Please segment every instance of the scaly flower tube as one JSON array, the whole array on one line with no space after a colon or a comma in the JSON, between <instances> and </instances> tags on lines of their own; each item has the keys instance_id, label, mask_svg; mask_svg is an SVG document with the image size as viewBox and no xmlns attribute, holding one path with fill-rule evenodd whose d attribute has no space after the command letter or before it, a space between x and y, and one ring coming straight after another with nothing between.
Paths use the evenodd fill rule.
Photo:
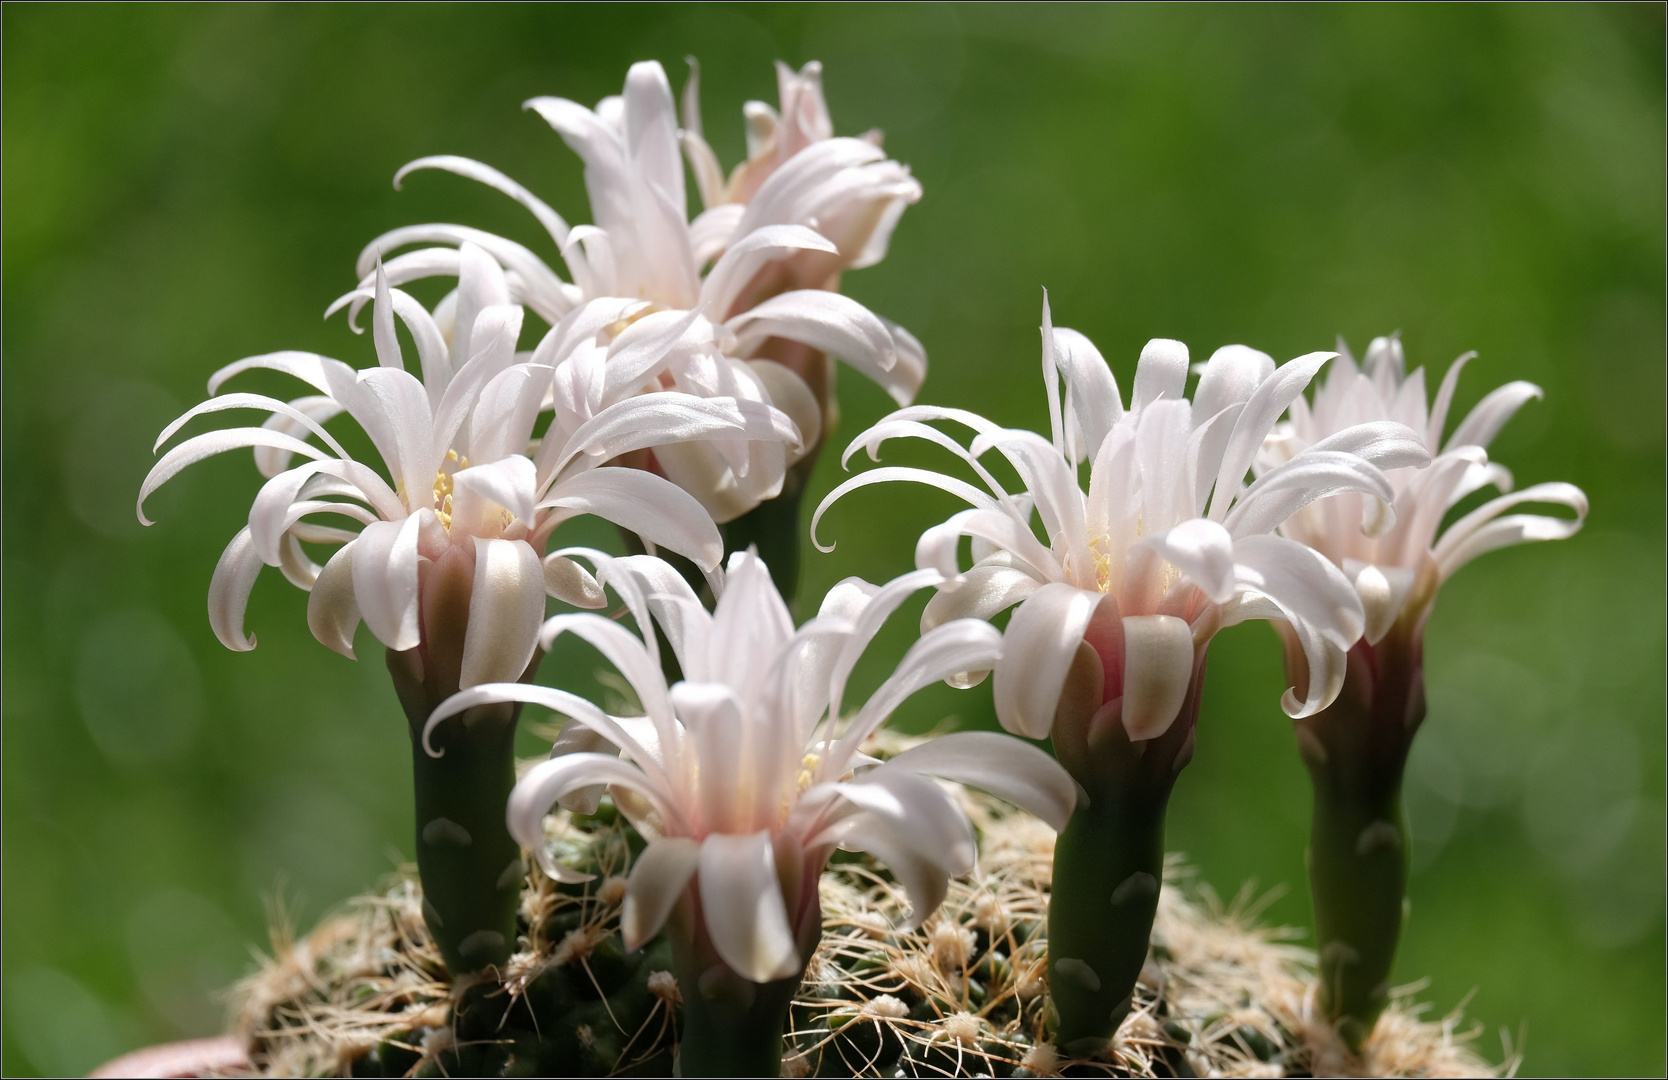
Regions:
<instances>
[{"instance_id":1,"label":"scaly flower tube","mask_svg":"<svg viewBox=\"0 0 1668 1080\"><path fill-rule=\"evenodd\" d=\"M414 170L440 169L485 183L528 207L563 257L571 284L521 244L463 226L436 224L398 228L370 242L357 267L367 286L378 254L415 244L434 244L389 259L392 283L457 272L456 246L474 242L504 266L514 296L553 325L586 300L618 298L642 301L635 313L689 313L693 320L673 362L641 387L765 401L788 413L801 430L802 446L756 443L740 458L719 444L678 443L639 455L638 464L669 477L701 501L716 522L727 525L787 491L788 498L758 519L726 528L733 550L754 539L766 544L779 580L791 584L797 576L797 491L831 417L829 356L838 356L883 386L901 405L911 400L926 375L926 354L911 334L832 290L841 268L877 262L902 206L919 198L919 185L868 140L790 136L798 122L784 125L772 171L738 201L715 204L690 221L672 90L661 65L645 61L630 68L622 96L606 98L593 110L568 100L544 96L527 102L581 156L595 225L572 226L541 199L497 170L478 161L447 155L418 159L397 173L396 185ZM698 178L716 168L697 133L685 133Z\"/></svg>"},{"instance_id":2,"label":"scaly flower tube","mask_svg":"<svg viewBox=\"0 0 1668 1080\"><path fill-rule=\"evenodd\" d=\"M1372 527L1387 528L1392 489L1379 469L1423 464L1428 458L1416 434L1395 423L1363 424L1324 440L1246 486L1243 481L1267 432L1332 353L1307 354L1277 368L1267 355L1242 346L1221 348L1204 364L1191 402L1184 394L1189 352L1179 341L1153 340L1142 350L1127 410L1106 362L1085 336L1052 326L1045 300L1042 359L1053 437L1003 428L966 411L922 406L898 411L855 439L844 456L900 438L922 438L955 453L986 488L921 468L882 467L847 480L818 507L811 530L831 504L860 487L888 481L918 481L948 491L971 505L920 536L915 560L946 578L923 616L924 628L963 617L988 619L1013 606L992 685L997 715L1006 729L1032 738L1051 737L1057 758L1089 794L1057 845L1049 923L1051 993L1059 1014L1059 1042L1072 1053L1088 1053L1109 1038L1127 1011L1146 954L1162 876L1164 810L1177 773L1191 758L1207 644L1220 628L1253 618L1283 621L1301 643L1310 668L1282 704L1294 716L1323 709L1338 692L1345 652L1361 635L1364 613L1349 580L1316 552L1270 533L1297 510L1331 493L1360 492L1382 508ZM1026 492L1010 494L980 460L995 449L1019 475ZM976 434L965 448L931 424L958 423ZM975 565L962 571L956 551L962 537L971 537ZM1078 462L1090 461L1088 491L1078 481ZM1042 521L1044 539L1032 531L1032 509ZM985 672L970 669L958 682L976 682Z\"/></svg>"},{"instance_id":3,"label":"scaly flower tube","mask_svg":"<svg viewBox=\"0 0 1668 1080\"><path fill-rule=\"evenodd\" d=\"M1511 473L1487 457L1487 446L1523 404L1542 395L1539 387L1518 380L1486 394L1443 443L1442 434L1467 355L1452 363L1428 409L1423 368L1407 374L1400 340L1380 337L1372 342L1359 369L1346 352L1315 392L1312 406L1300 398L1292 401L1290 418L1266 439L1256 465L1266 475L1352 424L1392 419L1414 430L1435 458L1426 470L1389 469L1396 525L1374 537L1362 532L1367 510L1356 493L1340 494L1305 507L1282 524L1280 533L1324 555L1353 582L1365 612L1364 636L1349 652L1341 693L1331 706L1296 720L1299 749L1313 781L1314 799L1309 864L1321 960L1321 1005L1353 1047L1360 1048L1387 1002L1393 963L1404 920L1409 841L1399 799L1407 755L1426 710L1423 676L1423 631L1441 583L1478 554L1513 544L1568 538L1581 528L1589 506L1583 491L1567 483L1541 483L1513 493ZM1490 485L1504 492L1442 528L1443 517L1462 500ZM1568 508L1574 518L1507 513L1520 505L1538 503ZM1286 633L1288 670L1300 674L1308 664L1295 638Z\"/></svg>"},{"instance_id":4,"label":"scaly flower tube","mask_svg":"<svg viewBox=\"0 0 1668 1080\"><path fill-rule=\"evenodd\" d=\"M635 950L666 925L684 1001L680 1075L778 1076L787 1008L822 931L817 880L835 848L870 851L885 863L909 895L912 928L932 913L946 894L948 877L972 870L976 850L971 826L952 796L928 777L941 777L985 789L1061 827L1077 798L1071 779L1044 753L1002 734L975 731L942 736L882 763L860 751L864 740L913 692L954 672L998 662L1002 636L980 619L951 620L925 633L875 693L849 718L842 713L847 678L883 621L908 597L940 580L935 571L917 571L878 587L852 577L833 588L816 616L797 631L764 563L751 551L732 554L719 601L710 615L671 565L645 555L612 559L598 552L571 549L594 562L598 580L617 591L643 632L640 638L606 617L582 613L558 616L544 623L542 643L570 633L597 648L634 688L646 715L620 718L567 691L514 683L475 687L444 703L427 722L429 734L446 729L449 718L489 703L533 701L570 717L549 761L536 765L517 785L508 807L509 828L558 881L576 878L546 850L542 821L554 804L593 811L605 788L648 843L630 875L621 912L625 946ZM666 685L653 623L675 654L684 679Z\"/></svg>"},{"instance_id":5,"label":"scaly flower tube","mask_svg":"<svg viewBox=\"0 0 1668 1080\"><path fill-rule=\"evenodd\" d=\"M533 668L547 590L573 577L559 560L540 562L549 533L573 515L591 513L619 522L714 572L723 552L717 530L695 499L662 478L631 469L595 467L621 453L675 439L797 440L791 421L762 403L665 392L621 397L565 395L536 450L530 449L535 418L547 394L585 380L582 351L558 365L519 360L514 348L522 317L498 264L468 244L463 250L457 319L446 328L379 272L365 299L375 301L373 335L379 366L361 372L324 356L289 351L239 360L210 378L210 399L188 411L161 433L159 447L197 416L236 408L270 412L265 425L212 431L186 439L163 455L142 485L139 508L154 490L195 461L229 450L254 446L257 466L268 479L219 562L209 589L210 624L228 649L253 649L243 624L250 593L263 565L275 566L309 592L308 623L319 641L351 658L354 633L362 620L387 649L388 665L415 739L432 708L461 687L520 678ZM520 877L518 848L503 828L500 810L513 782L514 707L482 708L454 731L451 754L443 764L415 752L418 849L431 930L456 974L504 961L510 952ZM256 369L284 372L318 391L288 402L260 394L219 392L231 377ZM644 331L620 335L609 356L621 363L652 364L676 336L643 320ZM350 455L322 424L343 412L360 425L386 464L393 482ZM408 373L394 327L397 314L416 342L423 378ZM557 328L583 335L583 322L616 316L581 309ZM303 544L340 544L321 568ZM361 525L357 532L318 521L322 516Z\"/></svg>"}]
</instances>

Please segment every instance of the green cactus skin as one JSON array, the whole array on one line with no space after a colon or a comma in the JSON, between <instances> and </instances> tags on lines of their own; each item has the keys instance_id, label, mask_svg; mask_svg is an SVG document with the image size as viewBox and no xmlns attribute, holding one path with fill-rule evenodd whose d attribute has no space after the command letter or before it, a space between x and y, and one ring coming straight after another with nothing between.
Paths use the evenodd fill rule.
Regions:
<instances>
[{"instance_id":1,"label":"green cactus skin","mask_svg":"<svg viewBox=\"0 0 1668 1080\"><path fill-rule=\"evenodd\" d=\"M388 666L407 719L412 745L417 861L424 894L424 918L451 973L458 977L504 963L515 948L516 915L523 875L520 847L508 832L504 811L515 780L514 742L520 704L498 704L472 709L437 726L429 742L442 756L433 758L423 747L421 735L430 712L456 690L457 674L438 671L416 650L387 653Z\"/></svg>"},{"instance_id":2,"label":"green cactus skin","mask_svg":"<svg viewBox=\"0 0 1668 1080\"><path fill-rule=\"evenodd\" d=\"M1408 751L1426 712L1420 628L1398 625L1375 646L1360 641L1350 652L1344 687L1332 707L1296 723L1299 748L1312 780L1314 799L1308 862L1320 960L1320 1004L1350 1048L1360 1051L1388 1001L1393 964L1406 915L1409 839L1401 804L1401 787Z\"/></svg>"},{"instance_id":3,"label":"green cactus skin","mask_svg":"<svg viewBox=\"0 0 1668 1080\"><path fill-rule=\"evenodd\" d=\"M1107 1044L1132 1006L1133 992L1146 960L1163 878L1165 812L1177 775L1192 757L1204 662L1203 650L1199 650L1194 675L1178 716L1160 737L1131 741L1122 724L1120 697L1100 705L1103 667L1097 654L1085 643L1069 674L1052 736L1056 757L1086 791L1088 803L1077 808L1056 843L1048 924L1050 992L1055 1010L1054 1041L1069 1056L1089 1056Z\"/></svg>"},{"instance_id":4,"label":"green cactus skin","mask_svg":"<svg viewBox=\"0 0 1668 1080\"><path fill-rule=\"evenodd\" d=\"M721 526L726 554L754 547L769 569L773 582L787 603L792 604L800 578L800 512L805 481L796 470L789 470L781 495L761 503L752 510Z\"/></svg>"},{"instance_id":5,"label":"green cactus skin","mask_svg":"<svg viewBox=\"0 0 1668 1080\"><path fill-rule=\"evenodd\" d=\"M691 887L673 910L664 935L670 941L675 973L683 1000L682 1035L678 1060L678 1075L686 1077L775 1077L781 1074L782 1055L791 1007L803 977L803 969L791 976L766 983L754 983L737 974L722 961L705 932L695 887ZM815 876L807 893L786 897L791 920L801 928L796 944L802 964L814 954L823 930Z\"/></svg>"}]
</instances>

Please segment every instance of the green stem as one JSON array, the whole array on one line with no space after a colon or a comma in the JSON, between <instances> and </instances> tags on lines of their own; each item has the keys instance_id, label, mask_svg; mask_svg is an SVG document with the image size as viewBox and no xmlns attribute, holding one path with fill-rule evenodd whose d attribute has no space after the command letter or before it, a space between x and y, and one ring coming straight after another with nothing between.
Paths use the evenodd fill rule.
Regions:
<instances>
[{"instance_id":1,"label":"green stem","mask_svg":"<svg viewBox=\"0 0 1668 1080\"><path fill-rule=\"evenodd\" d=\"M791 605L796 594L800 573L800 514L803 486L796 473L790 472L780 496L761 503L752 510L721 526L727 553L754 547L769 569L774 583L784 599Z\"/></svg>"},{"instance_id":2,"label":"green stem","mask_svg":"<svg viewBox=\"0 0 1668 1080\"><path fill-rule=\"evenodd\" d=\"M1352 1049L1360 1050L1388 1001L1393 964L1406 915L1409 840L1401 805L1401 786L1407 754L1425 711L1421 647L1417 634L1400 627L1375 646L1360 642L1350 653L1344 688L1333 706L1296 724L1299 747L1313 783L1314 803L1308 858L1320 961L1320 1005Z\"/></svg>"},{"instance_id":3,"label":"green stem","mask_svg":"<svg viewBox=\"0 0 1668 1080\"><path fill-rule=\"evenodd\" d=\"M445 698L411 677L416 665L412 655L388 652L389 667L407 715L412 745L416 847L425 921L452 975L461 976L505 963L516 945L516 918L523 876L520 848L506 827L506 806L515 781L514 743L520 704L493 704L472 709L437 726L429 742L442 756L432 757L422 746L421 733L432 708Z\"/></svg>"},{"instance_id":4,"label":"green stem","mask_svg":"<svg viewBox=\"0 0 1668 1080\"><path fill-rule=\"evenodd\" d=\"M1055 755L1087 792L1088 804L1079 806L1056 842L1048 925L1050 994L1056 1012L1054 1041L1071 1056L1087 1056L1101 1050L1133 1006L1133 992L1146 961L1163 878L1165 812L1176 777L1191 758L1203 670L1202 650L1187 696L1176 719L1160 737L1131 742L1122 724L1120 697L1098 707L1102 664L1086 644L1073 668L1054 728Z\"/></svg>"}]
</instances>

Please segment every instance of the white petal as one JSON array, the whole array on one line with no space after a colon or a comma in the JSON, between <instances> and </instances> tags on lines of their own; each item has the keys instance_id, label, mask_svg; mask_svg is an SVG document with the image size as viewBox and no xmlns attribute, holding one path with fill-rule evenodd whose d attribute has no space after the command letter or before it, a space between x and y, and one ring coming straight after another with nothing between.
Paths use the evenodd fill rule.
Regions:
<instances>
[{"instance_id":1,"label":"white petal","mask_svg":"<svg viewBox=\"0 0 1668 1080\"><path fill-rule=\"evenodd\" d=\"M838 247L814 230L800 225L769 225L757 229L732 242L707 276L701 290L701 300L715 321L726 319L741 292L767 263L807 250L838 254Z\"/></svg>"},{"instance_id":2,"label":"white petal","mask_svg":"<svg viewBox=\"0 0 1668 1080\"><path fill-rule=\"evenodd\" d=\"M1338 354L1318 351L1298 357L1283 365L1261 382L1246 403L1229 438L1214 488L1209 515L1213 520L1222 521L1240 492L1242 481L1260 447L1280 416L1302 392L1322 366Z\"/></svg>"},{"instance_id":3,"label":"white petal","mask_svg":"<svg viewBox=\"0 0 1668 1080\"><path fill-rule=\"evenodd\" d=\"M786 414L798 430L800 450L791 455L790 462L798 460L802 453L817 445L822 437L822 422L821 409L814 393L802 378L784 365L769 360L755 359L746 363L764 386L770 405Z\"/></svg>"},{"instance_id":4,"label":"white petal","mask_svg":"<svg viewBox=\"0 0 1668 1080\"><path fill-rule=\"evenodd\" d=\"M999 565L974 566L960 578L958 583L948 583L940 588L929 601L922 615L921 629L923 633L952 620L962 618L988 619L1027 598L1042 585L1036 578L1020 569Z\"/></svg>"},{"instance_id":5,"label":"white petal","mask_svg":"<svg viewBox=\"0 0 1668 1080\"><path fill-rule=\"evenodd\" d=\"M1240 585L1271 598L1285 611L1314 626L1318 632L1337 647L1346 650L1359 639L1365 628L1365 615L1354 586L1341 570L1313 549L1282 537L1264 535L1244 538L1236 543L1235 556Z\"/></svg>"},{"instance_id":6,"label":"white petal","mask_svg":"<svg viewBox=\"0 0 1668 1080\"><path fill-rule=\"evenodd\" d=\"M627 951L635 951L658 932L695 873L700 860L701 846L691 838L660 838L649 844L638 857L631 871L621 909L621 928L624 946Z\"/></svg>"},{"instance_id":7,"label":"white petal","mask_svg":"<svg viewBox=\"0 0 1668 1080\"><path fill-rule=\"evenodd\" d=\"M1378 523L1368 521L1369 535L1382 534L1395 520L1388 507L1395 494L1388 481L1376 467L1352 453L1312 449L1303 452L1259 477L1243 494L1225 518L1224 525L1237 539L1270 532L1302 508L1321 498L1347 491L1360 492L1377 501L1382 508Z\"/></svg>"},{"instance_id":8,"label":"white petal","mask_svg":"<svg viewBox=\"0 0 1668 1080\"><path fill-rule=\"evenodd\" d=\"M1567 483L1553 482L1540 484L1495 498L1460 519L1446 530L1432 552L1444 580L1461 566L1487 551L1523 543L1568 538L1580 530L1588 512L1588 501L1581 489ZM1566 506L1577 514L1571 519L1532 515L1498 516L1512 506L1535 502Z\"/></svg>"},{"instance_id":9,"label":"white petal","mask_svg":"<svg viewBox=\"0 0 1668 1080\"><path fill-rule=\"evenodd\" d=\"M460 470L453 475L454 493L451 530L460 535L499 531L505 524L500 516L500 510L509 512L516 521L531 522L534 515L534 465L528 458L518 455Z\"/></svg>"},{"instance_id":10,"label":"white petal","mask_svg":"<svg viewBox=\"0 0 1668 1080\"><path fill-rule=\"evenodd\" d=\"M399 190L405 177L415 171L427 169L442 170L480 182L509 196L528 209L546 230L559 248L565 242L569 227L559 214L527 189L493 167L471 159L450 155L434 155L415 160L402 167L395 175L394 187Z\"/></svg>"},{"instance_id":11,"label":"white petal","mask_svg":"<svg viewBox=\"0 0 1668 1080\"><path fill-rule=\"evenodd\" d=\"M309 628L320 643L349 658L354 660L353 638L361 619L354 591L353 562L357 541L352 541L339 548L325 565L309 594L307 616Z\"/></svg>"},{"instance_id":12,"label":"white petal","mask_svg":"<svg viewBox=\"0 0 1668 1080\"><path fill-rule=\"evenodd\" d=\"M1184 343L1168 339L1152 339L1142 348L1132 389L1130 409L1135 412L1163 398L1177 399L1182 397L1188 370L1188 349Z\"/></svg>"},{"instance_id":13,"label":"white petal","mask_svg":"<svg viewBox=\"0 0 1668 1080\"><path fill-rule=\"evenodd\" d=\"M1346 560L1345 572L1352 578L1365 615L1363 638L1369 644L1375 644L1383 638L1394 625L1414 581L1414 571L1403 567L1381 567L1369 564L1351 565L1355 560Z\"/></svg>"},{"instance_id":14,"label":"white petal","mask_svg":"<svg viewBox=\"0 0 1668 1080\"><path fill-rule=\"evenodd\" d=\"M508 830L523 847L532 851L546 873L557 881L572 882L591 880L594 875L574 871L555 862L544 839L543 819L552 807L569 792L598 783L619 785L642 795L652 802L660 797L638 768L608 754L574 753L538 763L516 783L507 805L506 818Z\"/></svg>"},{"instance_id":15,"label":"white petal","mask_svg":"<svg viewBox=\"0 0 1668 1080\"><path fill-rule=\"evenodd\" d=\"M995 732L968 731L939 736L903 752L882 765L882 769L903 769L935 776L984 790L1020 807L1058 830L1063 829L1077 802L1076 784L1061 766L1045 752L1029 744Z\"/></svg>"},{"instance_id":16,"label":"white petal","mask_svg":"<svg viewBox=\"0 0 1668 1080\"><path fill-rule=\"evenodd\" d=\"M825 497L813 514L810 535L814 545L824 553L833 552L835 545L822 545L816 535L817 527L823 515L831 505L850 492L877 483L900 481L913 481L944 490L977 507L996 510L998 503L994 498L964 481L928 470L904 467L884 467L869 471L844 481Z\"/></svg>"},{"instance_id":17,"label":"white petal","mask_svg":"<svg viewBox=\"0 0 1668 1080\"><path fill-rule=\"evenodd\" d=\"M997 716L1006 730L1035 739L1048 735L1068 671L1100 597L1065 583L1052 582L1042 586L1022 603L1011 616L1004 637L1002 655L995 669L993 693Z\"/></svg>"},{"instance_id":18,"label":"white petal","mask_svg":"<svg viewBox=\"0 0 1668 1080\"><path fill-rule=\"evenodd\" d=\"M544 574L536 551L524 541L475 539L475 571L462 659L459 686L464 689L481 683L513 681L520 678L532 659L545 606Z\"/></svg>"},{"instance_id":19,"label":"white petal","mask_svg":"<svg viewBox=\"0 0 1668 1080\"><path fill-rule=\"evenodd\" d=\"M907 404L919 387L910 380L899 381L889 375L898 364L894 342L885 325L866 307L840 294L817 290L797 290L781 293L736 316L726 324L737 336L740 347L745 353L772 336L802 342L852 365L886 389L900 404Z\"/></svg>"},{"instance_id":20,"label":"white petal","mask_svg":"<svg viewBox=\"0 0 1668 1080\"><path fill-rule=\"evenodd\" d=\"M323 452L296 438L266 428L234 428L208 432L191 438L168 451L146 475L136 505L136 512L142 524L153 524L143 513L143 504L150 494L189 465L226 451L254 446L273 447L314 459L325 458Z\"/></svg>"},{"instance_id":21,"label":"white petal","mask_svg":"<svg viewBox=\"0 0 1668 1080\"><path fill-rule=\"evenodd\" d=\"M1514 381L1498 388L1486 395L1458 425L1446 445L1450 448L1465 445L1474 445L1486 448L1519 408L1530 400L1543 398L1544 394L1540 387L1526 381Z\"/></svg>"},{"instance_id":22,"label":"white petal","mask_svg":"<svg viewBox=\"0 0 1668 1080\"><path fill-rule=\"evenodd\" d=\"M1107 433L1123 413L1123 405L1115 377L1100 352L1086 336L1074 330L1060 327L1053 330L1055 361L1065 384L1064 410L1070 422L1074 422L1079 436L1076 448L1079 456L1093 456Z\"/></svg>"},{"instance_id":23,"label":"white petal","mask_svg":"<svg viewBox=\"0 0 1668 1080\"><path fill-rule=\"evenodd\" d=\"M1202 588L1214 603L1225 603L1231 598L1235 587L1234 568L1234 541L1228 530L1221 525L1204 518L1195 518L1143 541L1186 575L1188 579Z\"/></svg>"},{"instance_id":24,"label":"white petal","mask_svg":"<svg viewBox=\"0 0 1668 1080\"><path fill-rule=\"evenodd\" d=\"M1431 463L1431 455L1420 433L1400 423L1389 421L1376 421L1352 426L1318 441L1310 447L1310 451L1334 451L1351 453L1381 469L1410 467L1421 468Z\"/></svg>"},{"instance_id":25,"label":"white petal","mask_svg":"<svg viewBox=\"0 0 1668 1080\"><path fill-rule=\"evenodd\" d=\"M602 586L592 574L574 560L559 552L545 556L543 566L546 592L553 597L576 607L594 610L606 606L606 596Z\"/></svg>"},{"instance_id":26,"label":"white petal","mask_svg":"<svg viewBox=\"0 0 1668 1080\"><path fill-rule=\"evenodd\" d=\"M702 841L699 864L699 885L703 918L714 948L729 967L744 978L761 983L791 976L802 970L778 881L770 832L762 831L748 836L712 835Z\"/></svg>"},{"instance_id":27,"label":"white petal","mask_svg":"<svg viewBox=\"0 0 1668 1080\"><path fill-rule=\"evenodd\" d=\"M415 648L420 642L418 595L418 543L421 515L414 514L399 522L374 522L361 532L352 563L353 588L363 619L374 635L388 648L399 651Z\"/></svg>"},{"instance_id":28,"label":"white petal","mask_svg":"<svg viewBox=\"0 0 1668 1080\"><path fill-rule=\"evenodd\" d=\"M1187 695L1194 667L1194 643L1191 629L1183 619L1165 615L1123 617L1124 658L1122 722L1131 740L1151 739L1162 735L1175 720Z\"/></svg>"},{"instance_id":29,"label":"white petal","mask_svg":"<svg viewBox=\"0 0 1668 1080\"><path fill-rule=\"evenodd\" d=\"M970 672L990 670L1002 653L1002 635L996 628L981 620L964 619L953 621L925 633L909 650L896 669L867 701L840 738L838 748L832 756L837 762L843 760L909 696L933 682Z\"/></svg>"},{"instance_id":30,"label":"white petal","mask_svg":"<svg viewBox=\"0 0 1668 1080\"><path fill-rule=\"evenodd\" d=\"M1458 378L1468 362L1476 357L1476 352L1469 352L1457 358L1450 366L1446 372L1430 411L1426 433L1426 445L1435 450L1443 445L1442 433L1457 386Z\"/></svg>"},{"instance_id":31,"label":"white petal","mask_svg":"<svg viewBox=\"0 0 1668 1080\"><path fill-rule=\"evenodd\" d=\"M751 697L759 679L794 632L792 618L763 561L751 550L732 553L727 565L725 591L713 610L709 676Z\"/></svg>"},{"instance_id":32,"label":"white petal","mask_svg":"<svg viewBox=\"0 0 1668 1080\"><path fill-rule=\"evenodd\" d=\"M216 566L208 593L209 622L216 636L226 648L236 651L251 651L256 645L255 637L244 634L244 619L250 595L263 563L253 542L249 528L245 526L233 538L224 550Z\"/></svg>"},{"instance_id":33,"label":"white petal","mask_svg":"<svg viewBox=\"0 0 1668 1080\"><path fill-rule=\"evenodd\" d=\"M716 568L723 554L723 541L709 515L693 497L665 479L640 470L606 466L558 482L540 507L564 510L563 518L591 513L635 533L647 541L684 555L706 571Z\"/></svg>"},{"instance_id":34,"label":"white petal","mask_svg":"<svg viewBox=\"0 0 1668 1080\"><path fill-rule=\"evenodd\" d=\"M1230 406L1247 402L1260 384L1275 372L1275 363L1267 353L1241 345L1229 345L1218 349L1203 366L1199 381L1192 398L1195 416L1204 419L1212 418Z\"/></svg>"}]
</instances>

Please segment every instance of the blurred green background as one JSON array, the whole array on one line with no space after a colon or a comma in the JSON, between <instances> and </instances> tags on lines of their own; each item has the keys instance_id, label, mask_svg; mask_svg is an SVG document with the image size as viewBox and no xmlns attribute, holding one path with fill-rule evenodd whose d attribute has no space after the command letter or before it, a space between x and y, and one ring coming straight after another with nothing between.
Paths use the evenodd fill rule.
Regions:
<instances>
[{"instance_id":1,"label":"blurred green background","mask_svg":"<svg viewBox=\"0 0 1668 1080\"><path fill-rule=\"evenodd\" d=\"M156 527L139 527L132 504L159 428L200 397L209 371L242 355L296 347L372 364L370 344L319 313L347 288L359 246L386 227L423 220L460 221L514 235L556 261L528 218L501 196L431 173L391 190L395 168L430 152L474 155L522 180L574 220L587 220L578 162L521 102L539 93L591 102L619 88L629 61L658 57L680 85L687 53L702 59L706 130L727 165L742 155L741 102L776 99L770 61L821 59L838 131L878 128L926 187L882 266L847 275L846 291L917 332L933 357L924 400L976 409L1013 426L1047 424L1036 371L1041 287L1049 287L1056 320L1095 339L1126 385L1147 337L1180 337L1200 360L1221 343L1249 342L1282 358L1401 329L1411 361L1436 366L1476 348L1459 406L1513 377L1546 387L1494 446L1522 483L1568 479L1592 496L1589 526L1572 542L1503 551L1473 564L1445 589L1428 634L1430 717L1411 763L1407 798L1416 840L1411 923L1397 973L1444 1011L1465 1000L1493 1057L1506 1030L1531 1074L1660 1074L1664 1068L1664 17L1661 5L1386 7L87 7L7 4L4 13L4 1072L75 1074L130 1046L217 1030L227 983L249 968L276 896L300 927L410 856L408 743L374 643L363 633L358 665L324 650L306 633L303 595L268 571L249 613L261 647L235 655L218 646L205 622L205 589L220 549L244 519L259 478L243 453L193 468L150 503ZM1282 684L1276 636L1255 623L1223 634L1213 649L1197 758L1176 789L1169 839L1219 892L1284 886L1269 919L1304 927L1307 785L1277 703ZM879 581L907 569L917 531L948 513L950 499L902 487L863 492L824 522L838 552L806 557L808 597L850 573ZM988 692L934 688L904 709L904 724L993 723ZM888 408L879 390L847 374L842 433L850 437ZM914 628L901 616L877 644L871 683L906 647ZM824 456L812 497L839 481L838 463ZM558 654L543 677L590 663Z\"/></svg>"}]
</instances>

